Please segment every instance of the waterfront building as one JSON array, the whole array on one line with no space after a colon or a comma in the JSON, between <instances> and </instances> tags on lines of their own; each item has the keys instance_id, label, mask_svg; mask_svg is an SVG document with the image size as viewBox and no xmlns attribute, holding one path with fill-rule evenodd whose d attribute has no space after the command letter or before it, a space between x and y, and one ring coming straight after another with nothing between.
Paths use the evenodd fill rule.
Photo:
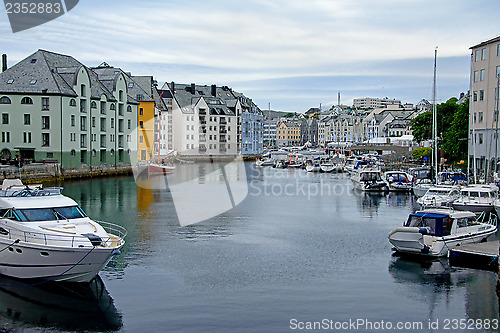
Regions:
<instances>
[{"instance_id":1,"label":"waterfront building","mask_svg":"<svg viewBox=\"0 0 500 333\"><path fill-rule=\"evenodd\" d=\"M357 98L353 99L353 104L354 108L372 109L373 108L382 108L388 105L400 105L402 100L390 99L386 97L384 98L374 98L366 97L364 98Z\"/></svg>"},{"instance_id":2,"label":"waterfront building","mask_svg":"<svg viewBox=\"0 0 500 333\"><path fill-rule=\"evenodd\" d=\"M239 131L238 132L239 151L243 155L250 155L261 154L263 151L264 143L263 128L264 116L262 112L252 100L241 93L232 91L234 96L241 102L241 115L238 116L238 121L241 126L238 126Z\"/></svg>"},{"instance_id":3,"label":"waterfront building","mask_svg":"<svg viewBox=\"0 0 500 333\"><path fill-rule=\"evenodd\" d=\"M171 105L172 130L173 149L180 155L185 156L236 155L238 151L238 139L237 134L238 116L242 111L241 104L228 86L221 87L191 84L180 84L173 82L163 85L162 97L167 106Z\"/></svg>"},{"instance_id":4,"label":"waterfront building","mask_svg":"<svg viewBox=\"0 0 500 333\"><path fill-rule=\"evenodd\" d=\"M380 137L387 137L394 133L403 131L406 134L411 134L411 119L415 118L416 112L413 110L408 110L398 105L392 105L384 108L378 108L371 111L363 120L363 135L367 141L368 140ZM400 127L403 123L407 127L403 128Z\"/></svg>"},{"instance_id":5,"label":"waterfront building","mask_svg":"<svg viewBox=\"0 0 500 333\"><path fill-rule=\"evenodd\" d=\"M52 161L59 162L62 168L75 168L83 166L107 166L130 165L130 157L137 154L137 146L133 131L137 126L137 109L139 104L129 93L126 76L122 71L117 71L105 77L99 75L92 69L70 56L43 50L39 50L0 73L0 111L2 118L0 153L3 157L17 157L38 161Z\"/></svg>"},{"instance_id":6,"label":"waterfront building","mask_svg":"<svg viewBox=\"0 0 500 333\"><path fill-rule=\"evenodd\" d=\"M301 122L292 120L283 120L278 123L277 129L277 142L278 148L285 147L296 146L300 145L301 141Z\"/></svg>"},{"instance_id":7,"label":"waterfront building","mask_svg":"<svg viewBox=\"0 0 500 333\"><path fill-rule=\"evenodd\" d=\"M279 118L268 118L264 120L263 125L263 138L264 146L268 147L269 148L276 148L277 142L277 127L279 120Z\"/></svg>"},{"instance_id":8,"label":"waterfront building","mask_svg":"<svg viewBox=\"0 0 500 333\"><path fill-rule=\"evenodd\" d=\"M498 165L495 160L500 154L498 138L498 100L498 94L500 67L500 36L494 38L475 45L471 47L471 65L470 88L471 98L469 102L470 111L469 128L470 133L469 142L469 165L472 167L476 166L480 174L484 175L486 171L490 177L493 170L498 171ZM476 159L476 163L474 163L474 154Z\"/></svg>"}]
</instances>

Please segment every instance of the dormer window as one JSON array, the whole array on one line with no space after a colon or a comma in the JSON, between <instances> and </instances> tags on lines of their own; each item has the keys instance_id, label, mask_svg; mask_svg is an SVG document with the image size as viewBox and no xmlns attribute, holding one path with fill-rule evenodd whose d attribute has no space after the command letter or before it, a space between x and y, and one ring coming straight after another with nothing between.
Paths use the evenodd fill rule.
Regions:
<instances>
[{"instance_id":1,"label":"dormer window","mask_svg":"<svg viewBox=\"0 0 500 333\"><path fill-rule=\"evenodd\" d=\"M37 59L31 59L31 63L33 64L37 62Z\"/></svg>"},{"instance_id":2,"label":"dormer window","mask_svg":"<svg viewBox=\"0 0 500 333\"><path fill-rule=\"evenodd\" d=\"M130 82L128 85L129 90L130 89L134 87L134 82Z\"/></svg>"},{"instance_id":3,"label":"dormer window","mask_svg":"<svg viewBox=\"0 0 500 333\"><path fill-rule=\"evenodd\" d=\"M31 85L35 85L37 81L36 79L32 79L32 81L31 79L29 84Z\"/></svg>"},{"instance_id":4,"label":"dormer window","mask_svg":"<svg viewBox=\"0 0 500 333\"><path fill-rule=\"evenodd\" d=\"M7 79L7 84L13 84L14 80L15 79L9 79L8 81Z\"/></svg>"}]
</instances>

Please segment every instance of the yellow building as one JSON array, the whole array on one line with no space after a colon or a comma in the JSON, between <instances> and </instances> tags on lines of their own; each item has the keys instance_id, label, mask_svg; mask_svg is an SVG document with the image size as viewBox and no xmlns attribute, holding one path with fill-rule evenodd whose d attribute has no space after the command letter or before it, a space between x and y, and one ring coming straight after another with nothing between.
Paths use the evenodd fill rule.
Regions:
<instances>
[{"instance_id":1,"label":"yellow building","mask_svg":"<svg viewBox=\"0 0 500 333\"><path fill-rule=\"evenodd\" d=\"M152 76L132 76L131 78L135 85L131 88L132 84L133 83L129 82L129 88L134 90L135 94L130 94L139 102L138 113L138 130L137 134L138 146L138 161L148 161L156 159L158 153L154 146L158 144L158 133L159 127L166 128L166 124L159 124L155 119L159 109L164 110L167 108L160 105L161 101L156 86L156 82ZM165 134L164 132L159 134L163 137Z\"/></svg>"},{"instance_id":2,"label":"yellow building","mask_svg":"<svg viewBox=\"0 0 500 333\"><path fill-rule=\"evenodd\" d=\"M301 136L301 132L300 123L294 122L287 122L283 121L278 124L277 131L276 136L277 134L277 141L278 147L291 146L296 146L300 144Z\"/></svg>"}]
</instances>

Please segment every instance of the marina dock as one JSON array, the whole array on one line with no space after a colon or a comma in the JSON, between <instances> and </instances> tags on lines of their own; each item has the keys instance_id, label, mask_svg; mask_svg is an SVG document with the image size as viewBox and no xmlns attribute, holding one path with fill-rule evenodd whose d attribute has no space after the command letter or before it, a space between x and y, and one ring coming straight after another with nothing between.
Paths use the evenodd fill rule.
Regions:
<instances>
[{"instance_id":1,"label":"marina dock","mask_svg":"<svg viewBox=\"0 0 500 333\"><path fill-rule=\"evenodd\" d=\"M500 241L490 241L488 242L471 244L460 246L450 250L449 257L450 264L454 266L474 268L489 270L494 271L498 271L498 261Z\"/></svg>"}]
</instances>

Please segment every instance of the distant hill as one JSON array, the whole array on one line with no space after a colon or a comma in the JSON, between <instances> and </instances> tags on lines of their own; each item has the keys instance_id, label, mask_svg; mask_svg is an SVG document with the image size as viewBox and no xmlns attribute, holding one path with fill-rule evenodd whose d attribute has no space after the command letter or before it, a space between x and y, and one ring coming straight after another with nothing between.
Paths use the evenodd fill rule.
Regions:
<instances>
[{"instance_id":1,"label":"distant hill","mask_svg":"<svg viewBox=\"0 0 500 333\"><path fill-rule=\"evenodd\" d=\"M286 111L266 110L262 110L263 113L266 118L277 118L284 117L286 114L291 113L296 113L293 111Z\"/></svg>"}]
</instances>

